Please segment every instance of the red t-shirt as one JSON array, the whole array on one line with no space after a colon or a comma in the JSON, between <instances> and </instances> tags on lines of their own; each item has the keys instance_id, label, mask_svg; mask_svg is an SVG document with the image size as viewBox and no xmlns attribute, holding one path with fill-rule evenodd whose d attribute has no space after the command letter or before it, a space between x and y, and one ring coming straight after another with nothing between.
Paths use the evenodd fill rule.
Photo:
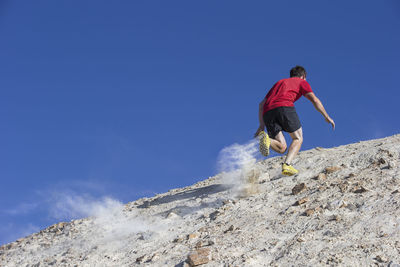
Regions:
<instances>
[{"instance_id":1,"label":"red t-shirt","mask_svg":"<svg viewBox=\"0 0 400 267\"><path fill-rule=\"evenodd\" d=\"M278 81L270 90L265 97L266 101L263 108L263 113L264 113L275 108L284 106L289 107L294 107L294 102L298 100L301 96L311 92L313 92L308 82L298 77L291 77L293 78L288 78Z\"/></svg>"}]
</instances>

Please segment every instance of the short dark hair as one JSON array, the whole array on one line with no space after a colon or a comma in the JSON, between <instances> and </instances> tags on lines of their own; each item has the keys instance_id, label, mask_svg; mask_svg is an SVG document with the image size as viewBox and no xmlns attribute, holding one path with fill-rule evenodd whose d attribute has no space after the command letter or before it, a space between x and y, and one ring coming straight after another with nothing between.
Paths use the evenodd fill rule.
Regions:
<instances>
[{"instance_id":1,"label":"short dark hair","mask_svg":"<svg viewBox=\"0 0 400 267\"><path fill-rule=\"evenodd\" d=\"M307 75L307 73L304 67L298 65L294 67L290 70L290 77L299 77L303 76L306 77Z\"/></svg>"}]
</instances>

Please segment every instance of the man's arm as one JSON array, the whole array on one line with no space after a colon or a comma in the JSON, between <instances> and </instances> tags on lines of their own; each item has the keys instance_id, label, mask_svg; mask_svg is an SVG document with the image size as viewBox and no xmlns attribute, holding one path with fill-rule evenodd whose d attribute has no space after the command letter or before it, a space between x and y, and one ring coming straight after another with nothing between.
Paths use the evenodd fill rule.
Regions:
<instances>
[{"instance_id":1,"label":"man's arm","mask_svg":"<svg viewBox=\"0 0 400 267\"><path fill-rule=\"evenodd\" d=\"M257 137L259 133L263 131L265 127L265 125L263 119L263 110L264 104L266 100L265 97L259 104L259 110L258 114L259 122L259 127L256 132L254 136L255 137Z\"/></svg>"},{"instance_id":2,"label":"man's arm","mask_svg":"<svg viewBox=\"0 0 400 267\"><path fill-rule=\"evenodd\" d=\"M316 109L318 111L323 115L326 121L332 125L333 129L335 128L335 124L333 120L333 119L330 118L325 109L321 101L316 97L314 93L310 92L311 93L308 93L304 96L309 100L310 100Z\"/></svg>"}]
</instances>

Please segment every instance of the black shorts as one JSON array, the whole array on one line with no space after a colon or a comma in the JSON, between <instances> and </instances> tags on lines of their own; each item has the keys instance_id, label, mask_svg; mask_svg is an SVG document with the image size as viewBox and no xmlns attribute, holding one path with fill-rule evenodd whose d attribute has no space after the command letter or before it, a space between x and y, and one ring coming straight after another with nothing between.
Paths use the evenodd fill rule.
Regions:
<instances>
[{"instance_id":1,"label":"black shorts","mask_svg":"<svg viewBox=\"0 0 400 267\"><path fill-rule=\"evenodd\" d=\"M299 118L295 109L295 107L279 107L268 111L263 115L263 119L268 132L268 135L272 138L276 137L277 134L282 130L286 132L291 133L301 128L301 124Z\"/></svg>"}]
</instances>

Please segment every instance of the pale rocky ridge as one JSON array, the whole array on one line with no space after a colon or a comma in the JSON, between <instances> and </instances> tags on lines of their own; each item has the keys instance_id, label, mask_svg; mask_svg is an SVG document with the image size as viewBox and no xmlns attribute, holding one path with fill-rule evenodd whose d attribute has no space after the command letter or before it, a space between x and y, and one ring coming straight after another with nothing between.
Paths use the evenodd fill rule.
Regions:
<instances>
[{"instance_id":1,"label":"pale rocky ridge","mask_svg":"<svg viewBox=\"0 0 400 267\"><path fill-rule=\"evenodd\" d=\"M227 173L222 173L188 187L170 190L166 193L128 203L121 210L117 207L98 217L92 217L54 225L37 233L0 247L0 266L196 266L338 266L400 266L400 134L385 138L361 142L333 148L317 148L301 152L294 163L301 173L292 177L281 176L280 171L281 157L270 158L246 166L237 177L246 182L227 185Z\"/></svg>"}]
</instances>

